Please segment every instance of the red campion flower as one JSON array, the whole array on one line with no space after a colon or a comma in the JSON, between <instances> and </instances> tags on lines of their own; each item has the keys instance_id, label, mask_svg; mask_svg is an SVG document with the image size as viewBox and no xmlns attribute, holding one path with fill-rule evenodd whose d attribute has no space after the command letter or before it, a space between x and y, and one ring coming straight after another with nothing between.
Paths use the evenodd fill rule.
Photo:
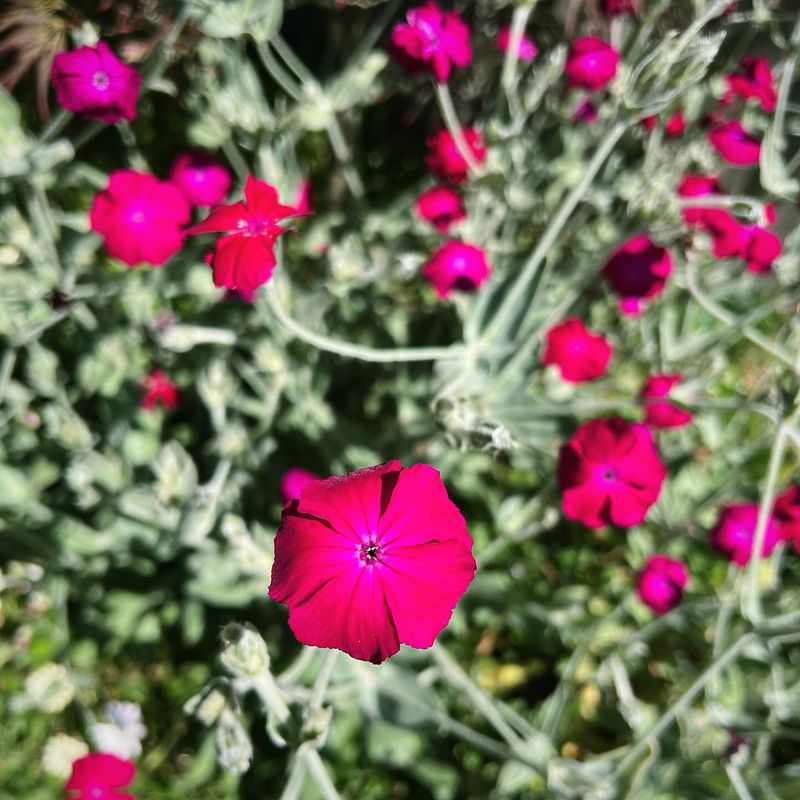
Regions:
<instances>
[{"instance_id":1,"label":"red campion flower","mask_svg":"<svg viewBox=\"0 0 800 800\"><path fill-rule=\"evenodd\" d=\"M468 292L476 290L491 275L491 268L482 249L478 247L455 240L451 240L439 248L423 267L422 274L431 284L439 297L446 299L453 290Z\"/></svg>"},{"instance_id":2,"label":"red campion flower","mask_svg":"<svg viewBox=\"0 0 800 800\"><path fill-rule=\"evenodd\" d=\"M563 380L573 383L579 383L594 380L605 374L612 355L612 348L607 339L601 334L595 334L588 329L581 319L570 318L550 329L546 335L546 345L541 359L543 364L558 366Z\"/></svg>"},{"instance_id":3,"label":"red campion flower","mask_svg":"<svg viewBox=\"0 0 800 800\"><path fill-rule=\"evenodd\" d=\"M116 790L127 787L135 777L136 768L133 763L109 753L90 753L73 762L71 775L65 786L68 793L68 800L136 800L132 795L120 793Z\"/></svg>"},{"instance_id":4,"label":"red campion flower","mask_svg":"<svg viewBox=\"0 0 800 800\"><path fill-rule=\"evenodd\" d=\"M649 557L637 581L637 589L640 599L657 614L664 614L676 607L683 598L684 591L689 579L689 574L686 565L679 560L661 554L657 554Z\"/></svg>"},{"instance_id":5,"label":"red campion flower","mask_svg":"<svg viewBox=\"0 0 800 800\"><path fill-rule=\"evenodd\" d=\"M758 225L744 224L738 221L734 216L724 209L707 209L701 224L709 233L712 238L712 251L716 258L740 258L745 261L749 271L759 274L770 273L773 262L782 254L782 242L777 235Z\"/></svg>"},{"instance_id":6,"label":"red campion flower","mask_svg":"<svg viewBox=\"0 0 800 800\"><path fill-rule=\"evenodd\" d=\"M725 81L729 87L723 98L724 102L729 103L737 96L745 100L753 98L757 99L765 111L770 112L774 111L777 103L777 93L775 89L773 76L767 59L763 57L746 57L741 60L739 71L725 77Z\"/></svg>"},{"instance_id":7,"label":"red campion flower","mask_svg":"<svg viewBox=\"0 0 800 800\"><path fill-rule=\"evenodd\" d=\"M170 173L170 179L184 194L188 201L194 206L216 206L224 200L231 186L231 175L228 169L216 159L205 153L192 152L181 154L174 163Z\"/></svg>"},{"instance_id":8,"label":"red campion flower","mask_svg":"<svg viewBox=\"0 0 800 800\"><path fill-rule=\"evenodd\" d=\"M666 121L664 125L665 134L669 137L677 138L681 136L685 133L687 125L682 109L678 108Z\"/></svg>"},{"instance_id":9,"label":"red campion flower","mask_svg":"<svg viewBox=\"0 0 800 800\"><path fill-rule=\"evenodd\" d=\"M683 376L679 374L650 375L640 393L643 402L646 424L654 428L663 428L667 429L683 427L691 422L693 418L692 413L676 405L668 400L672 388L683 380Z\"/></svg>"},{"instance_id":10,"label":"red campion flower","mask_svg":"<svg viewBox=\"0 0 800 800\"><path fill-rule=\"evenodd\" d=\"M564 70L571 87L582 87L591 91L599 91L612 81L616 75L620 58L618 53L612 45L601 39L594 37L584 37L576 40L572 45Z\"/></svg>"},{"instance_id":11,"label":"red campion flower","mask_svg":"<svg viewBox=\"0 0 800 800\"><path fill-rule=\"evenodd\" d=\"M280 491L284 502L290 502L299 498L302 488L310 482L320 480L320 476L303 468L297 467L290 467L283 475L280 482Z\"/></svg>"},{"instance_id":12,"label":"red campion flower","mask_svg":"<svg viewBox=\"0 0 800 800\"><path fill-rule=\"evenodd\" d=\"M158 404L170 410L178 406L180 396L179 391L174 382L169 379L164 371L160 369L154 369L140 381L140 386L144 391L141 401L141 408L147 411L152 411Z\"/></svg>"},{"instance_id":13,"label":"red campion flower","mask_svg":"<svg viewBox=\"0 0 800 800\"><path fill-rule=\"evenodd\" d=\"M711 194L722 194L722 189L716 176L692 174L684 177L678 187L677 192L680 197L699 197ZM682 208L682 215L686 223L690 225L703 225L710 207L696 206Z\"/></svg>"},{"instance_id":14,"label":"red campion flower","mask_svg":"<svg viewBox=\"0 0 800 800\"><path fill-rule=\"evenodd\" d=\"M446 232L453 224L466 218L466 213L462 199L459 193L451 188L443 186L436 186L427 190L420 195L414 205L415 211L420 218L431 223L440 234Z\"/></svg>"},{"instance_id":15,"label":"red campion flower","mask_svg":"<svg viewBox=\"0 0 800 800\"><path fill-rule=\"evenodd\" d=\"M602 269L603 276L620 299L620 307L626 315L636 315L641 312L643 303L661 293L672 270L672 263L669 251L655 244L648 235L638 235L623 243L611 256Z\"/></svg>"},{"instance_id":16,"label":"red campion flower","mask_svg":"<svg viewBox=\"0 0 800 800\"><path fill-rule=\"evenodd\" d=\"M453 183L462 183L468 179L468 165L461 153L451 133L446 129L442 129L425 140L429 151L425 159L428 166L436 175ZM473 128L465 128L462 132L466 144L476 163L481 164L485 161L486 151L481 133Z\"/></svg>"},{"instance_id":17,"label":"red campion flower","mask_svg":"<svg viewBox=\"0 0 800 800\"><path fill-rule=\"evenodd\" d=\"M761 144L759 140L743 128L739 121L727 121L714 126L707 135L709 142L726 162L737 165L751 165L759 162Z\"/></svg>"},{"instance_id":18,"label":"red campion flower","mask_svg":"<svg viewBox=\"0 0 800 800\"><path fill-rule=\"evenodd\" d=\"M721 510L717 524L710 534L709 539L712 546L723 555L738 566L745 567L752 555L759 511L758 504L731 504ZM777 545L780 539L779 529L773 516L768 515L761 555L762 559L767 557Z\"/></svg>"}]
</instances>

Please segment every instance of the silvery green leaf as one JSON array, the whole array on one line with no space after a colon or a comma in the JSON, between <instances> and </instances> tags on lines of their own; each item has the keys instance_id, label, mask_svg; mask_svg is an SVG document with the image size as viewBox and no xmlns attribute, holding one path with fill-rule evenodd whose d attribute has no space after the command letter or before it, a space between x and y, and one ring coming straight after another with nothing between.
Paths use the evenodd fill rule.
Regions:
<instances>
[{"instance_id":1,"label":"silvery green leaf","mask_svg":"<svg viewBox=\"0 0 800 800\"><path fill-rule=\"evenodd\" d=\"M327 93L331 104L336 111L342 111L357 105L362 106L370 103L377 97L381 90L381 86L378 80L378 76L388 62L388 55L381 51L373 51L348 69L328 86Z\"/></svg>"},{"instance_id":2,"label":"silvery green leaf","mask_svg":"<svg viewBox=\"0 0 800 800\"><path fill-rule=\"evenodd\" d=\"M195 490L197 483L197 469L191 457L178 442L170 441L164 446L151 467L157 479L154 489L155 494L159 501L165 505L188 498Z\"/></svg>"},{"instance_id":3,"label":"silvery green leaf","mask_svg":"<svg viewBox=\"0 0 800 800\"><path fill-rule=\"evenodd\" d=\"M249 768L253 753L253 748L249 736L236 716L230 709L226 708L222 713L218 721L215 739L219 764L235 774L243 774Z\"/></svg>"},{"instance_id":4,"label":"silvery green leaf","mask_svg":"<svg viewBox=\"0 0 800 800\"><path fill-rule=\"evenodd\" d=\"M62 138L45 145L40 145L32 149L30 153L30 161L35 171L40 172L46 172L61 164L69 162L74 158L75 154L74 147L70 141Z\"/></svg>"},{"instance_id":5,"label":"silvery green leaf","mask_svg":"<svg viewBox=\"0 0 800 800\"><path fill-rule=\"evenodd\" d=\"M196 346L206 344L216 344L230 346L236 343L237 336L233 331L225 329L190 325L175 324L167 327L159 334L159 344L166 349L176 352L187 352Z\"/></svg>"},{"instance_id":6,"label":"silvery green leaf","mask_svg":"<svg viewBox=\"0 0 800 800\"><path fill-rule=\"evenodd\" d=\"M548 787L555 797L565 800L616 800L619 796L616 783L612 778L613 770L612 765L606 761L580 762L563 758L555 758L549 762L547 770Z\"/></svg>"},{"instance_id":7,"label":"silvery green leaf","mask_svg":"<svg viewBox=\"0 0 800 800\"><path fill-rule=\"evenodd\" d=\"M20 125L21 116L19 107L13 96L4 88L0 86L0 152L2 156L0 160L0 177L12 177L26 174L29 169L27 157L30 144Z\"/></svg>"}]
</instances>

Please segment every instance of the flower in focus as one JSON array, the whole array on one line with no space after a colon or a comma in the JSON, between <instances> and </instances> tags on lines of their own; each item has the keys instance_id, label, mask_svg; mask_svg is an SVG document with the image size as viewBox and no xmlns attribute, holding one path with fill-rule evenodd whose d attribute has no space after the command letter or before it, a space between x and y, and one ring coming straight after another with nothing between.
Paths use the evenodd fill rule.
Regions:
<instances>
[{"instance_id":1,"label":"flower in focus","mask_svg":"<svg viewBox=\"0 0 800 800\"><path fill-rule=\"evenodd\" d=\"M666 121L664 125L664 129L667 136L673 138L682 136L686 130L686 121L682 109L678 108Z\"/></svg>"},{"instance_id":2,"label":"flower in focus","mask_svg":"<svg viewBox=\"0 0 800 800\"><path fill-rule=\"evenodd\" d=\"M723 209L707 209L702 221L702 227L707 230L712 238L712 251L716 258L740 258L744 260L749 271L759 274L770 273L773 262L782 254L782 242L777 235L760 226L740 223L732 214Z\"/></svg>"},{"instance_id":3,"label":"flower in focus","mask_svg":"<svg viewBox=\"0 0 800 800\"><path fill-rule=\"evenodd\" d=\"M430 71L439 82L446 82L449 78L452 67L467 67L473 58L469 38L469 29L457 11L444 12L436 3L432 1L408 11L405 23L399 23L394 26L391 37L390 50L398 63L410 72Z\"/></svg>"},{"instance_id":4,"label":"flower in focus","mask_svg":"<svg viewBox=\"0 0 800 800\"><path fill-rule=\"evenodd\" d=\"M136 118L136 105L143 77L136 69L121 62L104 42L100 41L96 47L82 46L72 51L60 53L54 57L51 75L57 102L68 111L102 122L115 123L123 119L130 122Z\"/></svg>"},{"instance_id":5,"label":"flower in focus","mask_svg":"<svg viewBox=\"0 0 800 800\"><path fill-rule=\"evenodd\" d=\"M612 524L625 527L639 525L658 498L666 472L648 428L644 424L628 422L620 418L613 417L592 420L580 425L572 439L560 447L557 471L559 487L562 493L562 508L565 516L593 529Z\"/></svg>"},{"instance_id":6,"label":"flower in focus","mask_svg":"<svg viewBox=\"0 0 800 800\"><path fill-rule=\"evenodd\" d=\"M683 380L683 376L679 374L651 375L646 381L640 393L644 405L645 423L650 427L662 429L680 428L690 423L693 418L692 413L668 401L672 388Z\"/></svg>"},{"instance_id":7,"label":"flower in focus","mask_svg":"<svg viewBox=\"0 0 800 800\"><path fill-rule=\"evenodd\" d=\"M775 110L777 99L773 76L767 59L763 57L744 57L740 63L739 71L725 77L728 89L723 98L725 102L730 102L737 96L745 100L753 98L757 99L765 111L770 112Z\"/></svg>"},{"instance_id":8,"label":"flower in focus","mask_svg":"<svg viewBox=\"0 0 800 800\"><path fill-rule=\"evenodd\" d=\"M541 359L543 364L558 366L563 380L573 383L579 383L593 380L605 374L612 355L612 347L604 335L592 333L580 319L570 318L552 328L547 332L545 349Z\"/></svg>"},{"instance_id":9,"label":"flower in focus","mask_svg":"<svg viewBox=\"0 0 800 800\"><path fill-rule=\"evenodd\" d=\"M795 549L800 553L800 484L794 484L776 498L773 510L774 517L779 529L780 539L794 544Z\"/></svg>"},{"instance_id":10,"label":"flower in focus","mask_svg":"<svg viewBox=\"0 0 800 800\"><path fill-rule=\"evenodd\" d=\"M466 212L460 194L451 188L442 186L437 186L423 192L418 198L414 207L419 218L429 222L441 233L445 232L455 223L466 218Z\"/></svg>"},{"instance_id":11,"label":"flower in focus","mask_svg":"<svg viewBox=\"0 0 800 800\"><path fill-rule=\"evenodd\" d=\"M68 800L135 800L131 795L119 793L117 789L123 789L131 783L135 775L136 767L132 762L108 753L91 753L73 762L71 775L65 786L68 793Z\"/></svg>"},{"instance_id":12,"label":"flower in focus","mask_svg":"<svg viewBox=\"0 0 800 800\"><path fill-rule=\"evenodd\" d=\"M639 598L657 614L664 614L676 607L681 601L689 579L689 574L686 566L682 561L658 554L650 556L638 578L637 587Z\"/></svg>"},{"instance_id":13,"label":"flower in focus","mask_svg":"<svg viewBox=\"0 0 800 800\"><path fill-rule=\"evenodd\" d=\"M727 163L739 165L750 165L758 163L760 155L760 141L744 129L739 121L727 121L715 125L707 135L709 142Z\"/></svg>"},{"instance_id":14,"label":"flower in focus","mask_svg":"<svg viewBox=\"0 0 800 800\"><path fill-rule=\"evenodd\" d=\"M571 87L580 87L593 91L599 91L612 81L616 74L619 62L619 54L607 41L594 37L583 37L578 39L573 43L564 69Z\"/></svg>"},{"instance_id":15,"label":"flower in focus","mask_svg":"<svg viewBox=\"0 0 800 800\"><path fill-rule=\"evenodd\" d=\"M215 232L227 234L217 239L211 261L215 286L247 292L252 291L268 281L276 263L274 252L275 241L287 231L278 223L283 219L297 215L293 207L280 204L275 188L249 174L244 189L244 201L221 206L213 210L207 219L186 231L191 235Z\"/></svg>"},{"instance_id":16,"label":"flower in focus","mask_svg":"<svg viewBox=\"0 0 800 800\"><path fill-rule=\"evenodd\" d=\"M184 153L177 158L173 165L170 175L170 180L182 191L189 202L195 206L216 206L224 200L231 186L231 175L227 168L216 159L204 153Z\"/></svg>"},{"instance_id":17,"label":"flower in focus","mask_svg":"<svg viewBox=\"0 0 800 800\"><path fill-rule=\"evenodd\" d=\"M310 482L320 480L320 476L314 473L299 467L291 467L283 475L280 482L280 492L283 498L284 502L288 503L299 498L302 488Z\"/></svg>"},{"instance_id":18,"label":"flower in focus","mask_svg":"<svg viewBox=\"0 0 800 800\"><path fill-rule=\"evenodd\" d=\"M154 369L140 381L140 386L143 390L140 407L147 411L151 411L158 405L168 409L174 409L178 405L180 397L178 388L161 369Z\"/></svg>"},{"instance_id":19,"label":"flower in focus","mask_svg":"<svg viewBox=\"0 0 800 800\"><path fill-rule=\"evenodd\" d=\"M422 274L431 284L439 297L447 298L452 290L467 292L474 291L489 277L491 270L484 253L479 247L452 240L440 247L423 267Z\"/></svg>"},{"instance_id":20,"label":"flower in focus","mask_svg":"<svg viewBox=\"0 0 800 800\"><path fill-rule=\"evenodd\" d=\"M269 596L289 607L289 624L297 639L305 645L340 649L356 659L380 663L398 651L400 643L422 649L430 647L451 616L454 607L470 583L476 567L472 554L472 541L463 516L449 498L438 471L423 463L405 469L398 461L306 484L297 500L285 506L277 535Z\"/></svg>"},{"instance_id":21,"label":"flower in focus","mask_svg":"<svg viewBox=\"0 0 800 800\"><path fill-rule=\"evenodd\" d=\"M459 150L451 133L447 129L442 129L429 137L426 142L429 152L425 159L428 166L437 176L455 183L461 183L467 180L469 166ZM465 128L462 132L466 143L476 163L481 164L485 161L486 152L480 132L473 128Z\"/></svg>"},{"instance_id":22,"label":"flower in focus","mask_svg":"<svg viewBox=\"0 0 800 800\"><path fill-rule=\"evenodd\" d=\"M693 174L684 177L678 187L677 192L680 197L697 197L722 193L722 189L716 176ZM709 207L700 206L692 207L686 206L682 210L682 215L686 223L690 225L704 224Z\"/></svg>"},{"instance_id":23,"label":"flower in focus","mask_svg":"<svg viewBox=\"0 0 800 800\"><path fill-rule=\"evenodd\" d=\"M181 249L184 237L182 226L190 221L191 208L181 191L170 182L161 181L151 174L128 170L119 170L111 173L107 187L96 195L90 210L90 224L93 231L103 236L105 252L130 266L145 262L159 267Z\"/></svg>"},{"instance_id":24,"label":"flower in focus","mask_svg":"<svg viewBox=\"0 0 800 800\"><path fill-rule=\"evenodd\" d=\"M710 544L725 557L739 566L745 566L751 557L753 548L759 509L758 504L731 504L721 510L717 524L710 534ZM761 556L766 558L776 546L780 538L779 528L771 514L767 520Z\"/></svg>"},{"instance_id":25,"label":"flower in focus","mask_svg":"<svg viewBox=\"0 0 800 800\"><path fill-rule=\"evenodd\" d=\"M594 103L586 97L577 107L571 118L571 123L576 123L583 122L588 124L592 124L596 122L598 118L598 112Z\"/></svg>"},{"instance_id":26,"label":"flower in focus","mask_svg":"<svg viewBox=\"0 0 800 800\"><path fill-rule=\"evenodd\" d=\"M620 298L620 306L625 314L635 315L641 312L643 302L652 298L663 291L672 269L672 261L668 250L655 244L648 235L637 235L620 246L611 256L602 269L602 274L613 290Z\"/></svg>"},{"instance_id":27,"label":"flower in focus","mask_svg":"<svg viewBox=\"0 0 800 800\"><path fill-rule=\"evenodd\" d=\"M527 62L533 61L538 53L538 49L532 40L523 32L519 41L517 52L517 56L519 60ZM501 29L497 36L496 42L498 49L502 52L507 52L509 48L511 35L511 28L507 26Z\"/></svg>"}]
</instances>

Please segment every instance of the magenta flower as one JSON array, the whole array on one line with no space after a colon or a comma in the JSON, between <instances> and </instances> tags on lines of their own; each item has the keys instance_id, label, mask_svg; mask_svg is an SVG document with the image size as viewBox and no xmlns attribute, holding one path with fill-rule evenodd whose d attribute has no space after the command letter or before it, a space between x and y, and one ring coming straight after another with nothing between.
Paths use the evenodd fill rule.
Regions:
<instances>
[{"instance_id":1,"label":"magenta flower","mask_svg":"<svg viewBox=\"0 0 800 800\"><path fill-rule=\"evenodd\" d=\"M728 89L723 98L724 102L730 102L737 96L745 100L753 98L757 99L764 111L771 112L775 110L777 99L777 94L772 73L767 59L763 57L746 57L741 60L739 71L725 77Z\"/></svg>"},{"instance_id":2,"label":"magenta flower","mask_svg":"<svg viewBox=\"0 0 800 800\"><path fill-rule=\"evenodd\" d=\"M436 186L422 193L414 204L415 211L420 219L430 222L439 233L444 233L455 223L466 218L466 212L460 194L453 189L443 186Z\"/></svg>"},{"instance_id":3,"label":"magenta flower","mask_svg":"<svg viewBox=\"0 0 800 800\"><path fill-rule=\"evenodd\" d=\"M648 235L637 235L620 246L611 256L601 271L614 292L620 297L620 306L625 314L635 315L641 312L644 301L651 299L663 291L672 269L672 261L669 251L655 244Z\"/></svg>"},{"instance_id":4,"label":"magenta flower","mask_svg":"<svg viewBox=\"0 0 800 800\"><path fill-rule=\"evenodd\" d=\"M299 216L305 216L313 213L313 206L311 200L311 179L305 178L300 184L297 190L293 204L295 214Z\"/></svg>"},{"instance_id":5,"label":"magenta flower","mask_svg":"<svg viewBox=\"0 0 800 800\"><path fill-rule=\"evenodd\" d=\"M303 487L307 484L313 481L320 480L320 476L314 473L299 467L291 467L283 475L280 482L280 491L284 501L286 503L299 499L300 493Z\"/></svg>"},{"instance_id":6,"label":"magenta flower","mask_svg":"<svg viewBox=\"0 0 800 800\"><path fill-rule=\"evenodd\" d=\"M713 176L695 174L684 177L677 189L678 195L682 197L698 197L713 194L721 194L722 190L717 178ZM701 206L694 207L687 207L682 208L682 215L686 223L690 225L703 225L706 221L710 208Z\"/></svg>"},{"instance_id":7,"label":"magenta flower","mask_svg":"<svg viewBox=\"0 0 800 800\"><path fill-rule=\"evenodd\" d=\"M90 210L90 225L92 230L104 237L104 245L106 252L129 266L145 263L160 266L181 249L184 237L182 226L190 222L191 208L181 191L170 182L160 181L153 175L132 170L120 170L111 173L107 188L96 195Z\"/></svg>"},{"instance_id":8,"label":"magenta flower","mask_svg":"<svg viewBox=\"0 0 800 800\"><path fill-rule=\"evenodd\" d=\"M519 60L527 62L533 61L538 53L538 49L532 40L523 32L517 50L517 56ZM501 29L497 35L496 44L499 50L504 53L508 51L510 43L511 28L507 26Z\"/></svg>"},{"instance_id":9,"label":"magenta flower","mask_svg":"<svg viewBox=\"0 0 800 800\"><path fill-rule=\"evenodd\" d=\"M666 472L647 426L639 423L632 423L616 417L591 420L579 426L573 438L560 448L557 470L558 481L562 494L562 509L566 517L591 528L600 528L610 524L625 527L637 525L643 521L649 509L658 498Z\"/></svg>"},{"instance_id":10,"label":"magenta flower","mask_svg":"<svg viewBox=\"0 0 800 800\"><path fill-rule=\"evenodd\" d=\"M743 567L748 563L752 554L758 515L758 504L731 504L721 510L717 524L710 534L710 544L724 556L737 565ZM779 528L771 514L767 522L761 557L767 557L773 550L780 539Z\"/></svg>"},{"instance_id":11,"label":"magenta flower","mask_svg":"<svg viewBox=\"0 0 800 800\"><path fill-rule=\"evenodd\" d=\"M573 43L564 69L571 87L581 87L591 91L599 91L612 81L616 74L620 58L618 53L607 41L594 37L584 37L578 39Z\"/></svg>"},{"instance_id":12,"label":"magenta flower","mask_svg":"<svg viewBox=\"0 0 800 800\"><path fill-rule=\"evenodd\" d=\"M667 613L676 607L681 601L689 579L689 574L686 565L680 561L661 554L657 554L649 557L637 580L637 591L641 601L659 615Z\"/></svg>"},{"instance_id":13,"label":"magenta flower","mask_svg":"<svg viewBox=\"0 0 800 800\"><path fill-rule=\"evenodd\" d=\"M707 135L709 142L727 163L739 165L751 165L759 162L761 142L744 129L739 121L727 121L715 125Z\"/></svg>"},{"instance_id":14,"label":"magenta flower","mask_svg":"<svg viewBox=\"0 0 800 800\"><path fill-rule=\"evenodd\" d=\"M177 158L173 165L170 175L170 180L182 191L189 202L195 206L216 206L224 200L231 186L231 175L227 168L216 159L204 153L184 153Z\"/></svg>"},{"instance_id":15,"label":"magenta flower","mask_svg":"<svg viewBox=\"0 0 800 800\"><path fill-rule=\"evenodd\" d=\"M72 765L72 773L65 786L69 800L135 800L132 795L119 793L117 790L125 788L131 783L137 770L133 763L109 753L90 753L74 761Z\"/></svg>"},{"instance_id":16,"label":"magenta flower","mask_svg":"<svg viewBox=\"0 0 800 800\"><path fill-rule=\"evenodd\" d=\"M289 607L289 626L302 644L342 650L356 659L380 663L398 651L400 643L422 649L430 647L451 616L453 608L470 583L477 567L471 553L472 541L463 517L449 498L438 471L425 464L404 468L397 460L305 485L298 499L285 507L277 535L269 596Z\"/></svg>"},{"instance_id":17,"label":"magenta flower","mask_svg":"<svg viewBox=\"0 0 800 800\"><path fill-rule=\"evenodd\" d=\"M779 530L781 540L792 543L797 551L800 552L800 484L794 484L776 498L773 510L774 517Z\"/></svg>"},{"instance_id":18,"label":"magenta flower","mask_svg":"<svg viewBox=\"0 0 800 800\"><path fill-rule=\"evenodd\" d=\"M249 174L244 189L244 201L218 207L210 213L207 219L186 231L191 235L214 232L227 234L217 239L211 261L214 284L247 293L253 291L268 281L276 263L274 252L275 241L287 230L279 224L283 219L297 215L293 207L280 204L275 188Z\"/></svg>"},{"instance_id":19,"label":"magenta flower","mask_svg":"<svg viewBox=\"0 0 800 800\"><path fill-rule=\"evenodd\" d=\"M675 138L682 136L685 132L687 127L685 118L682 109L678 108L666 121L664 127L665 133L668 137Z\"/></svg>"},{"instance_id":20,"label":"magenta flower","mask_svg":"<svg viewBox=\"0 0 800 800\"><path fill-rule=\"evenodd\" d=\"M172 409L178 406L180 396L178 388L167 376L165 372L160 369L154 369L148 375L141 379L140 383L143 393L141 400L141 408L149 412L159 405L167 409Z\"/></svg>"},{"instance_id":21,"label":"magenta flower","mask_svg":"<svg viewBox=\"0 0 800 800\"><path fill-rule=\"evenodd\" d=\"M601 6L604 14L608 17L620 16L635 13L637 9L635 0L602 0Z\"/></svg>"},{"instance_id":22,"label":"magenta flower","mask_svg":"<svg viewBox=\"0 0 800 800\"><path fill-rule=\"evenodd\" d=\"M651 375L646 381L640 393L643 403L646 424L652 428L665 429L680 428L690 423L693 418L692 413L668 401L672 388L683 380L683 376L679 374Z\"/></svg>"},{"instance_id":23,"label":"magenta flower","mask_svg":"<svg viewBox=\"0 0 800 800\"><path fill-rule=\"evenodd\" d=\"M712 238L712 251L716 258L740 258L744 260L749 271L759 274L770 273L773 262L782 254L782 242L777 235L757 225L742 224L731 214L723 209L707 209L702 220L702 227L708 231Z\"/></svg>"},{"instance_id":24,"label":"magenta flower","mask_svg":"<svg viewBox=\"0 0 800 800\"><path fill-rule=\"evenodd\" d=\"M469 29L457 11L444 12L435 2L430 1L409 11L406 16L406 22L395 24L391 36L390 51L401 66L410 72L430 71L439 83L448 81L452 67L464 68L472 62L472 52L469 39Z\"/></svg>"},{"instance_id":25,"label":"magenta flower","mask_svg":"<svg viewBox=\"0 0 800 800\"><path fill-rule=\"evenodd\" d=\"M612 347L603 335L594 333L588 329L582 320L575 318L570 318L550 329L546 335L546 345L541 359L543 364L558 366L563 380L573 383L580 383L597 379L606 373L612 354Z\"/></svg>"},{"instance_id":26,"label":"magenta flower","mask_svg":"<svg viewBox=\"0 0 800 800\"><path fill-rule=\"evenodd\" d=\"M474 291L489 277L491 270L484 253L479 247L456 240L451 240L439 248L423 267L422 274L431 284L439 297L447 298L453 290L468 292Z\"/></svg>"},{"instance_id":27,"label":"magenta flower","mask_svg":"<svg viewBox=\"0 0 800 800\"><path fill-rule=\"evenodd\" d=\"M137 112L136 105L142 81L142 77L136 69L119 61L107 45L100 40L96 47L82 46L72 51L60 53L54 57L51 75L57 102L68 111L105 123L115 123L123 119L129 121L135 120Z\"/></svg>"},{"instance_id":28,"label":"magenta flower","mask_svg":"<svg viewBox=\"0 0 800 800\"><path fill-rule=\"evenodd\" d=\"M598 112L594 103L586 97L577 107L571 118L571 123L579 123L594 124L598 118Z\"/></svg>"},{"instance_id":29,"label":"magenta flower","mask_svg":"<svg viewBox=\"0 0 800 800\"><path fill-rule=\"evenodd\" d=\"M643 131L647 134L651 133L657 127L659 119L657 115L649 115L642 118L639 124Z\"/></svg>"},{"instance_id":30,"label":"magenta flower","mask_svg":"<svg viewBox=\"0 0 800 800\"><path fill-rule=\"evenodd\" d=\"M429 152L425 159L428 166L436 175L453 183L462 183L467 180L469 167L459 150L453 137L448 130L442 129L428 138L426 142ZM476 163L481 164L485 161L486 152L480 132L473 128L465 128L463 132L464 139Z\"/></svg>"}]
</instances>

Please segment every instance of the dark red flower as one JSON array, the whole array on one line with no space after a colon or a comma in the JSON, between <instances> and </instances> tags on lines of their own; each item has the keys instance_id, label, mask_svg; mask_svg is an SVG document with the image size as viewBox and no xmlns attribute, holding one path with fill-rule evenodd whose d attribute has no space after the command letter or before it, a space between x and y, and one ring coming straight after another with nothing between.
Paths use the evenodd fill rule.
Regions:
<instances>
[{"instance_id":1,"label":"dark red flower","mask_svg":"<svg viewBox=\"0 0 800 800\"><path fill-rule=\"evenodd\" d=\"M197 206L216 206L224 200L231 186L231 175L228 169L216 159L204 153L184 153L177 158L171 170L170 179L184 194L190 203Z\"/></svg>"},{"instance_id":2,"label":"dark red flower","mask_svg":"<svg viewBox=\"0 0 800 800\"><path fill-rule=\"evenodd\" d=\"M177 407L180 397L178 388L167 376L162 369L154 369L139 382L143 392L141 403L142 409L149 411L154 409L158 405L171 409Z\"/></svg>"},{"instance_id":3,"label":"dark red flower","mask_svg":"<svg viewBox=\"0 0 800 800\"><path fill-rule=\"evenodd\" d=\"M558 366L563 380L574 383L579 383L594 380L605 374L612 355L612 347L604 335L592 333L580 319L570 318L550 329L546 335L546 345L541 359L543 364Z\"/></svg>"},{"instance_id":4,"label":"dark red flower","mask_svg":"<svg viewBox=\"0 0 800 800\"><path fill-rule=\"evenodd\" d=\"M620 305L624 313L634 315L641 312L642 304L662 292L672 269L672 261L668 250L655 244L648 235L638 235L621 245L611 256L603 268L602 273L614 292L620 297Z\"/></svg>"}]
</instances>

